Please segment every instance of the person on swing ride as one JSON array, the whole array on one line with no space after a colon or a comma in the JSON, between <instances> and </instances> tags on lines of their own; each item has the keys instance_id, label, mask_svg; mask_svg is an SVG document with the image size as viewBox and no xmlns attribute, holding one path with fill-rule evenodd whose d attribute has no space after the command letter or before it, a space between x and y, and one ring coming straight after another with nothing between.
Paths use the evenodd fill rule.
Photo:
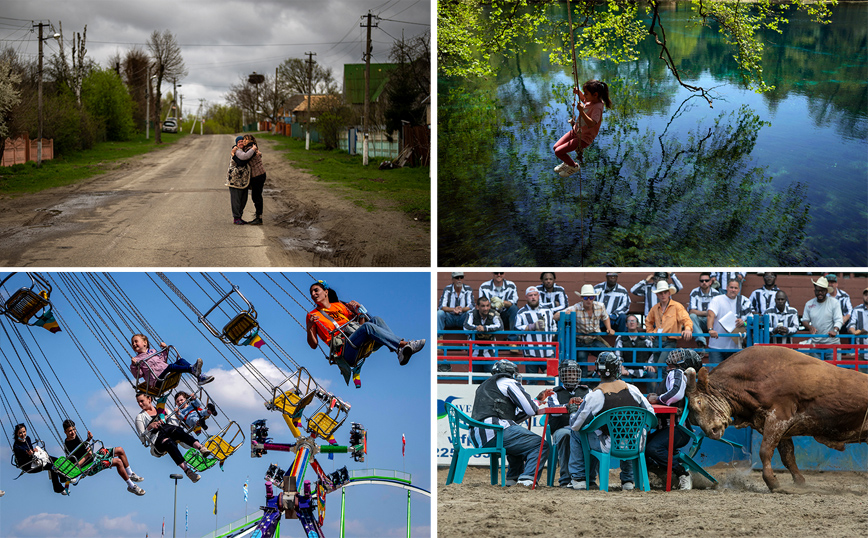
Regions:
<instances>
[{"instance_id":1,"label":"person on swing ride","mask_svg":"<svg viewBox=\"0 0 868 538\"><path fill-rule=\"evenodd\" d=\"M578 121L569 120L572 126L553 147L555 155L563 162L553 169L562 177L569 177L580 170L580 166L569 156L569 152L578 150L580 162L582 153L594 140L600 129L604 107L611 108L608 85L604 82L593 79L584 83L580 91L576 86L573 91L579 97L578 110Z\"/></svg>"},{"instance_id":2,"label":"person on swing ride","mask_svg":"<svg viewBox=\"0 0 868 538\"><path fill-rule=\"evenodd\" d=\"M307 341L312 350L317 348L317 337L330 346L338 328L343 326L355 318L360 312L361 305L357 301L340 302L335 290L331 289L325 281L320 280L310 286L310 295L316 306L307 316ZM350 367L355 367L359 348L368 341L374 341L374 351L384 345L389 349L397 353L400 365L406 365L412 355L423 348L426 341L423 339L407 341L396 336L381 317L368 317L369 321L356 326L350 335L347 329L348 339L352 344L344 347L343 358ZM362 384L356 375L354 382L357 388Z\"/></svg>"},{"instance_id":3,"label":"person on swing ride","mask_svg":"<svg viewBox=\"0 0 868 538\"><path fill-rule=\"evenodd\" d=\"M216 407L212 402L208 402L204 407L198 398L183 391L178 391L175 395L175 401L177 413L180 420L191 430L198 434L202 429L207 430L208 428L205 421L208 416L217 416L218 414Z\"/></svg>"},{"instance_id":4,"label":"person on swing ride","mask_svg":"<svg viewBox=\"0 0 868 538\"><path fill-rule=\"evenodd\" d=\"M163 351L157 352L149 346L149 339L144 334L136 334L131 337L131 348L138 354L131 358L130 371L137 378L145 378L149 387L154 387L172 372L191 373L197 378L199 386L210 382L215 378L201 374L203 360L199 357L194 366L181 357L173 363L168 365L168 346L161 342L160 346Z\"/></svg>"},{"instance_id":5,"label":"person on swing ride","mask_svg":"<svg viewBox=\"0 0 868 538\"><path fill-rule=\"evenodd\" d=\"M63 495L68 495L66 488L60 483L60 479L53 467L53 463L57 459L47 454L39 445L34 445L27 433L27 428L25 424L21 423L16 425L13 432L14 441L12 446L15 466L25 473L37 473L47 469L53 488L54 492Z\"/></svg>"},{"instance_id":6,"label":"person on swing ride","mask_svg":"<svg viewBox=\"0 0 868 538\"><path fill-rule=\"evenodd\" d=\"M127 490L139 496L145 495L145 491L135 483L145 480L136 474L131 468L126 453L122 447L102 448L95 453L86 443L91 441L93 437L90 431L88 431L86 441L82 443L73 420L67 418L62 424L66 438L64 442L69 459L75 461L76 466L82 467L94 461L85 474L89 476L93 475L103 468L115 467L118 473L127 485Z\"/></svg>"},{"instance_id":7,"label":"person on swing ride","mask_svg":"<svg viewBox=\"0 0 868 538\"><path fill-rule=\"evenodd\" d=\"M158 401L158 405L154 407L152 397L139 391L136 396L137 403L142 410L135 418L135 424L136 430L143 444L150 447L151 454L156 457L161 457L168 453L172 459L194 483L200 479L200 475L194 469L187 464L178 447L178 441L196 449L205 457L212 455L211 451L206 448L198 441L179 426L176 417L165 418L163 406L164 399Z\"/></svg>"}]
</instances>

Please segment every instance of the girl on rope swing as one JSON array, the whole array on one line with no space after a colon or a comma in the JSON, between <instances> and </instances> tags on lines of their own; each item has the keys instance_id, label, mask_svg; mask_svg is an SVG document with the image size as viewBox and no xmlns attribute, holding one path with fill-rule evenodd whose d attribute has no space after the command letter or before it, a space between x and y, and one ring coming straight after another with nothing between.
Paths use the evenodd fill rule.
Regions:
<instances>
[{"instance_id":1,"label":"girl on rope swing","mask_svg":"<svg viewBox=\"0 0 868 538\"><path fill-rule=\"evenodd\" d=\"M604 82L593 79L584 83L581 91L578 87L574 87L573 92L579 97L578 108L578 121L570 118L571 128L553 147L555 155L563 162L553 169L562 177L569 177L580 170L580 166L567 153L578 149L580 162L582 153L593 141L599 132L605 103L606 108L612 108L608 85Z\"/></svg>"},{"instance_id":2,"label":"girl on rope swing","mask_svg":"<svg viewBox=\"0 0 868 538\"><path fill-rule=\"evenodd\" d=\"M307 316L307 341L312 350L317 348L317 337L331 348L337 334L344 331L337 331L360 314L361 305L355 301L344 303L339 301L337 294L325 281L320 280L310 285L310 295L316 306ZM406 365L413 354L421 350L425 344L425 339L407 341L396 336L381 317L368 317L369 321L356 326L350 325L345 330L350 345L343 345L342 358L352 370L352 376L356 388L362 387L357 366L359 351L367 343L372 342L374 351L385 345L389 349L397 353L400 365Z\"/></svg>"}]
</instances>

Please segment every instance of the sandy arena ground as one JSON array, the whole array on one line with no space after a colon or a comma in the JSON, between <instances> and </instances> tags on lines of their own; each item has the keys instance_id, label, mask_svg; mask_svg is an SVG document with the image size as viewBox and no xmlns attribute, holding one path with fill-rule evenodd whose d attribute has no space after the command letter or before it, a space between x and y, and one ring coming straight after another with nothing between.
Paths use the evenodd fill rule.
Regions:
<instances>
[{"instance_id":1,"label":"sandy arena ground","mask_svg":"<svg viewBox=\"0 0 868 538\"><path fill-rule=\"evenodd\" d=\"M792 537L799 538L823 536L846 537L865 537L868 533L868 472L805 472L806 488L796 489L787 471L776 473L789 493L770 493L758 471L719 464L708 471L721 482L715 489L701 478L695 480L696 489L689 491L621 491L617 471L610 473L610 491L576 491L568 489L541 487L533 491L519 486L504 488L488 485L488 468L469 468L462 484L445 485L448 468L438 468L438 537L512 537L535 536L560 537L586 536L593 537L688 537L711 536ZM661 483L652 478L652 489Z\"/></svg>"}]
</instances>

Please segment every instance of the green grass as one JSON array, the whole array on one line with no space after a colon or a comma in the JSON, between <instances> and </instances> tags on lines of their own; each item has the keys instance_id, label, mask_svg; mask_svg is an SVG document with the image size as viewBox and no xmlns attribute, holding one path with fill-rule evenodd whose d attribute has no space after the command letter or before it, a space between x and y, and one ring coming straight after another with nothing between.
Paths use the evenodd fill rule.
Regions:
<instances>
[{"instance_id":1,"label":"green grass","mask_svg":"<svg viewBox=\"0 0 868 538\"><path fill-rule=\"evenodd\" d=\"M257 137L275 141L277 150L286 151L285 157L297 167L317 177L324 182L337 184L351 189L349 198L356 205L368 211L374 211L376 197L394 202L402 212L422 222L430 222L431 205L430 198L430 167L403 168L391 170L379 170L378 166L383 159L369 159L369 166L362 166L362 155L350 156L346 151L336 150L326 150L322 144L312 144L309 151L304 150L304 141L276 135L259 135Z\"/></svg>"},{"instance_id":2,"label":"green grass","mask_svg":"<svg viewBox=\"0 0 868 538\"><path fill-rule=\"evenodd\" d=\"M41 168L37 168L35 161L8 167L0 167L0 194L13 195L38 192L50 188L72 184L115 169L119 160L150 152L170 145L186 135L182 133L162 133L163 144L157 147L154 143L154 134L152 131L150 140L145 140L144 135L129 141L98 143L91 149L59 156L51 160L44 160Z\"/></svg>"}]
</instances>

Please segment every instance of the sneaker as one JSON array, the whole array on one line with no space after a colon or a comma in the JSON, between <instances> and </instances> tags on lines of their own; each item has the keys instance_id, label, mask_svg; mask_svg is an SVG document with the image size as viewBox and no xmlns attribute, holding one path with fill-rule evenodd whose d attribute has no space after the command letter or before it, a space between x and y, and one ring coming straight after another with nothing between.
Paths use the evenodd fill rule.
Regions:
<instances>
[{"instance_id":1,"label":"sneaker","mask_svg":"<svg viewBox=\"0 0 868 538\"><path fill-rule=\"evenodd\" d=\"M203 457L207 457L213 454L212 453L208 448L207 448L204 445L199 448L199 451Z\"/></svg>"},{"instance_id":2,"label":"sneaker","mask_svg":"<svg viewBox=\"0 0 868 538\"><path fill-rule=\"evenodd\" d=\"M211 402L209 402L206 406L209 412L212 416L218 416L218 411L217 413L216 406Z\"/></svg>"},{"instance_id":3,"label":"sneaker","mask_svg":"<svg viewBox=\"0 0 868 538\"><path fill-rule=\"evenodd\" d=\"M60 495L68 496L69 494L68 488L58 493L62 494Z\"/></svg>"},{"instance_id":4,"label":"sneaker","mask_svg":"<svg viewBox=\"0 0 868 538\"><path fill-rule=\"evenodd\" d=\"M562 162L554 168L554 172L557 173L561 172L567 165L565 165L567 164Z\"/></svg>"},{"instance_id":5,"label":"sneaker","mask_svg":"<svg viewBox=\"0 0 868 538\"><path fill-rule=\"evenodd\" d=\"M567 487L577 490L586 490L587 488L587 484L585 480L572 480L570 484Z\"/></svg>"},{"instance_id":6,"label":"sneaker","mask_svg":"<svg viewBox=\"0 0 868 538\"><path fill-rule=\"evenodd\" d=\"M580 171L580 166L572 167L567 164L559 173L560 177L564 177L565 178L570 176Z\"/></svg>"},{"instance_id":7,"label":"sneaker","mask_svg":"<svg viewBox=\"0 0 868 538\"><path fill-rule=\"evenodd\" d=\"M187 469L185 469L185 473L188 478L194 483L198 482L200 479L200 475L196 473L194 469L191 467L187 467Z\"/></svg>"},{"instance_id":8,"label":"sneaker","mask_svg":"<svg viewBox=\"0 0 868 538\"><path fill-rule=\"evenodd\" d=\"M533 487L534 483L532 479L521 479L517 481L516 485L526 487Z\"/></svg>"},{"instance_id":9,"label":"sneaker","mask_svg":"<svg viewBox=\"0 0 868 538\"><path fill-rule=\"evenodd\" d=\"M205 418L203 417L197 421L197 426L201 429L207 431L208 429Z\"/></svg>"},{"instance_id":10,"label":"sneaker","mask_svg":"<svg viewBox=\"0 0 868 538\"><path fill-rule=\"evenodd\" d=\"M201 385L207 384L213 381L215 377L211 376L205 375L200 375L198 378L198 384Z\"/></svg>"},{"instance_id":11,"label":"sneaker","mask_svg":"<svg viewBox=\"0 0 868 538\"><path fill-rule=\"evenodd\" d=\"M260 225L264 224L260 216L256 216L252 221L248 221L247 224L250 225Z\"/></svg>"},{"instance_id":12,"label":"sneaker","mask_svg":"<svg viewBox=\"0 0 868 538\"><path fill-rule=\"evenodd\" d=\"M692 490L692 478L689 472L685 474L678 477L679 485L680 490Z\"/></svg>"},{"instance_id":13,"label":"sneaker","mask_svg":"<svg viewBox=\"0 0 868 538\"><path fill-rule=\"evenodd\" d=\"M625 482L623 483L622 484L622 491L629 491L634 490L634 483L632 482Z\"/></svg>"},{"instance_id":14,"label":"sneaker","mask_svg":"<svg viewBox=\"0 0 868 538\"><path fill-rule=\"evenodd\" d=\"M513 486L517 484L517 481L513 479L507 479L505 482L505 486L508 487L509 487Z\"/></svg>"},{"instance_id":15,"label":"sneaker","mask_svg":"<svg viewBox=\"0 0 868 538\"><path fill-rule=\"evenodd\" d=\"M235 218L234 220L234 224L237 225L244 225L248 223L239 218Z\"/></svg>"},{"instance_id":16,"label":"sneaker","mask_svg":"<svg viewBox=\"0 0 868 538\"><path fill-rule=\"evenodd\" d=\"M197 378L201 377L201 373L203 365L203 360L200 358L198 358L193 366L192 371L191 373Z\"/></svg>"},{"instance_id":17,"label":"sneaker","mask_svg":"<svg viewBox=\"0 0 868 538\"><path fill-rule=\"evenodd\" d=\"M132 472L129 477L130 480L134 482L141 482L145 479L134 472Z\"/></svg>"},{"instance_id":18,"label":"sneaker","mask_svg":"<svg viewBox=\"0 0 868 538\"><path fill-rule=\"evenodd\" d=\"M404 346L399 349L399 365L406 365L413 354L422 350L426 342L425 338L418 340L411 340Z\"/></svg>"},{"instance_id":19,"label":"sneaker","mask_svg":"<svg viewBox=\"0 0 868 538\"><path fill-rule=\"evenodd\" d=\"M135 485L129 486L127 487L127 491L128 491L135 494L139 496L143 496L147 492L137 485L133 484Z\"/></svg>"}]
</instances>

